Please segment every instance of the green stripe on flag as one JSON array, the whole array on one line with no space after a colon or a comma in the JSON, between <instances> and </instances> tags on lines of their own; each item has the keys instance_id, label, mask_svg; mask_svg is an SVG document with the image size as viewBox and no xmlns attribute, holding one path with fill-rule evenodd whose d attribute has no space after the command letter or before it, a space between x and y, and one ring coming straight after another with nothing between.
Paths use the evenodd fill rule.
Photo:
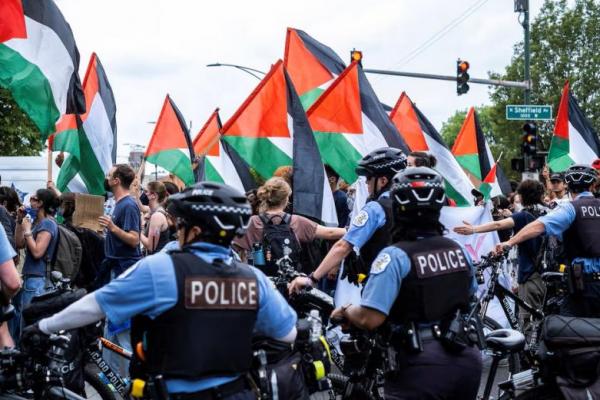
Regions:
<instances>
[{"instance_id":1,"label":"green stripe on flag","mask_svg":"<svg viewBox=\"0 0 600 400\"><path fill-rule=\"evenodd\" d=\"M267 138L251 138L235 136L227 136L222 136L238 153L262 178L266 179L270 178L278 167L283 166L293 166L293 160L273 143Z\"/></svg>"},{"instance_id":2,"label":"green stripe on flag","mask_svg":"<svg viewBox=\"0 0 600 400\"><path fill-rule=\"evenodd\" d=\"M207 158L205 158L205 177L207 181L219 182L220 183L225 183L224 179L220 175L217 170Z\"/></svg>"},{"instance_id":3,"label":"green stripe on flag","mask_svg":"<svg viewBox=\"0 0 600 400\"><path fill-rule=\"evenodd\" d=\"M570 146L569 145L569 140L554 135L552 138L548 156L548 165L552 171L556 172L560 172L564 171L570 167L574 162L569 155Z\"/></svg>"},{"instance_id":4,"label":"green stripe on flag","mask_svg":"<svg viewBox=\"0 0 600 400\"><path fill-rule=\"evenodd\" d=\"M69 153L79 158L80 156L79 151L80 143L79 145L78 129L70 129L56 134L54 137L52 148L53 151L60 151Z\"/></svg>"},{"instance_id":5,"label":"green stripe on flag","mask_svg":"<svg viewBox=\"0 0 600 400\"><path fill-rule=\"evenodd\" d=\"M90 194L99 195L105 195L104 182L105 173L96 157L95 153L86 134L82 129L79 135L81 162L80 175Z\"/></svg>"},{"instance_id":6,"label":"green stripe on flag","mask_svg":"<svg viewBox=\"0 0 600 400\"><path fill-rule=\"evenodd\" d=\"M445 179L444 180L445 184L445 188L447 197L455 201L457 206L461 207L466 206L470 206L471 204Z\"/></svg>"},{"instance_id":7,"label":"green stripe on flag","mask_svg":"<svg viewBox=\"0 0 600 400\"><path fill-rule=\"evenodd\" d=\"M318 87L307 92L301 96L300 95L300 100L302 105L305 110L309 110L308 109L320 96L324 91L324 90Z\"/></svg>"},{"instance_id":8,"label":"green stripe on flag","mask_svg":"<svg viewBox=\"0 0 600 400\"><path fill-rule=\"evenodd\" d=\"M36 65L32 64L15 51L3 44L0 44L0 85L10 90L15 101L19 106L30 118L39 129L45 142L48 135L55 131L55 123L60 118L60 113L56 105L51 87L46 77Z\"/></svg>"},{"instance_id":9,"label":"green stripe on flag","mask_svg":"<svg viewBox=\"0 0 600 400\"><path fill-rule=\"evenodd\" d=\"M479 155L477 154L471 154L467 155L460 155L456 156L457 161L461 166L480 180L484 179L483 178L481 172L480 166Z\"/></svg>"},{"instance_id":10,"label":"green stripe on flag","mask_svg":"<svg viewBox=\"0 0 600 400\"><path fill-rule=\"evenodd\" d=\"M146 160L163 168L176 176L183 181L187 185L192 185L195 181L189 158L179 149L170 149L155 153L146 157Z\"/></svg>"},{"instance_id":11,"label":"green stripe on flag","mask_svg":"<svg viewBox=\"0 0 600 400\"><path fill-rule=\"evenodd\" d=\"M362 156L346 139L343 135L338 133L314 132L315 137L323 162L330 165L346 182L351 183L357 180L357 176L355 170L358 161Z\"/></svg>"},{"instance_id":12,"label":"green stripe on flag","mask_svg":"<svg viewBox=\"0 0 600 400\"><path fill-rule=\"evenodd\" d=\"M64 192L68 191L68 185L71 181L77 174L80 170L80 164L78 159L71 154L63 163L60 170L57 180L57 187L59 191Z\"/></svg>"}]
</instances>

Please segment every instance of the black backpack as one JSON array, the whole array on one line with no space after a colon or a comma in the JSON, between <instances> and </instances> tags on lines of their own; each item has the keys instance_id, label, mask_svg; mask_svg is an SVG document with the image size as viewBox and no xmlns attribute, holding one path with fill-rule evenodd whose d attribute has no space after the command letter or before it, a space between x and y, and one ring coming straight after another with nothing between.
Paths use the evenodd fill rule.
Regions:
<instances>
[{"instance_id":1,"label":"black backpack","mask_svg":"<svg viewBox=\"0 0 600 400\"><path fill-rule=\"evenodd\" d=\"M301 247L290 225L291 219L291 214L284 213L283 215L276 214L271 216L264 214L258 215L263 223L263 250L265 258L265 274L270 275L276 274L278 267L276 262L284 257L284 247L288 247L291 251L290 257L296 270L301 270L300 259ZM273 223L274 219L279 219L281 223Z\"/></svg>"}]
</instances>

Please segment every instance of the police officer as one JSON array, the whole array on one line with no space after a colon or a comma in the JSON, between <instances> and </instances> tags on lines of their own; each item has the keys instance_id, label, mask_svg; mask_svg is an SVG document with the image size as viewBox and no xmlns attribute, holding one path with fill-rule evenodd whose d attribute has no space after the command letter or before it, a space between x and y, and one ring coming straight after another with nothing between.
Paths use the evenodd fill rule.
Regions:
<instances>
[{"instance_id":1,"label":"police officer","mask_svg":"<svg viewBox=\"0 0 600 400\"><path fill-rule=\"evenodd\" d=\"M51 317L40 321L38 326L28 327L28 333L32 334L39 330L46 334L87 325L105 317L117 324L132 317L132 339L137 360L131 364L140 368L145 376L163 376L170 399L221 399L240 400L254 398L243 376L250 368L252 356L251 340L254 333L290 343L294 341L296 333L296 314L269 282L263 273L254 268L232 260L228 247L234 235L242 233L251 215L251 209L243 195L227 185L209 182L201 182L169 197L168 213L177 219L178 240L182 251L151 255L141 260L115 280Z\"/></svg>"},{"instance_id":2,"label":"police officer","mask_svg":"<svg viewBox=\"0 0 600 400\"><path fill-rule=\"evenodd\" d=\"M395 370L385 375L385 399L474 399L477 394L481 372L481 357L479 351L471 345L462 346L445 338L448 332L448 327L459 311L467 311L470 298L477 289L474 271L469 257L459 244L442 236L444 228L439 221L440 211L446 200L443 179L438 173L428 167L413 167L401 172L394 177L391 192L394 214L394 244L382 250L372 264L369 277L362 294L360 305L346 305L332 312L332 319L344 319L350 324L362 329L373 330L388 321L394 334L390 342L397 352Z\"/></svg>"},{"instance_id":3,"label":"police officer","mask_svg":"<svg viewBox=\"0 0 600 400\"><path fill-rule=\"evenodd\" d=\"M547 215L541 217L525 226L519 233L507 241L498 245L498 252L507 247L511 247L531 238L544 234L557 236L562 234L568 265L567 273L570 280L570 294L561 309L561 314L580 317L598 317L600 313L600 239L600 199L596 199L591 192L598 175L595 169L586 165L573 165L566 171L565 179L573 199L570 203L562 204Z\"/></svg>"},{"instance_id":4,"label":"police officer","mask_svg":"<svg viewBox=\"0 0 600 400\"><path fill-rule=\"evenodd\" d=\"M406 168L407 158L401 150L394 148L380 148L369 153L360 160L356 169L357 175L366 177L369 199L362 209L353 219L347 233L338 241L334 245L316 270L307 277L300 277L291 282L289 289L290 293L295 292L308 285L314 286L319 280L338 267L343 260L350 256L354 248L358 248L360 252L358 259L348 260L343 268L348 269L351 265L355 267L349 277L350 281L355 280L358 272L367 273L369 267L381 249L390 244L391 233L390 235L392 208L392 204L389 194L389 190L393 176L398 172Z\"/></svg>"}]
</instances>

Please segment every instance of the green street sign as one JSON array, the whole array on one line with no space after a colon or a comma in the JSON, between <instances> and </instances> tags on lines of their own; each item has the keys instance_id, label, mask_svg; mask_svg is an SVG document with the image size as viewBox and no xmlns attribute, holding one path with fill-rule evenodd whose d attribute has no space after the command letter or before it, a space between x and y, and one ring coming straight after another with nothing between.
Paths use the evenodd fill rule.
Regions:
<instances>
[{"instance_id":1,"label":"green street sign","mask_svg":"<svg viewBox=\"0 0 600 400\"><path fill-rule=\"evenodd\" d=\"M506 120L552 120L552 106L548 105L506 105Z\"/></svg>"}]
</instances>

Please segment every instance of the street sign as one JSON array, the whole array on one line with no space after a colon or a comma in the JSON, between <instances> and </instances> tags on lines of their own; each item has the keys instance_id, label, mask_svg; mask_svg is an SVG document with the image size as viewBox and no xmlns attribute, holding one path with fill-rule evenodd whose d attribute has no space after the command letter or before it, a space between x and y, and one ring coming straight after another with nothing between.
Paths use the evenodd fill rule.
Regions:
<instances>
[{"instance_id":1,"label":"street sign","mask_svg":"<svg viewBox=\"0 0 600 400\"><path fill-rule=\"evenodd\" d=\"M548 105L506 105L506 120L552 120L552 106Z\"/></svg>"}]
</instances>

